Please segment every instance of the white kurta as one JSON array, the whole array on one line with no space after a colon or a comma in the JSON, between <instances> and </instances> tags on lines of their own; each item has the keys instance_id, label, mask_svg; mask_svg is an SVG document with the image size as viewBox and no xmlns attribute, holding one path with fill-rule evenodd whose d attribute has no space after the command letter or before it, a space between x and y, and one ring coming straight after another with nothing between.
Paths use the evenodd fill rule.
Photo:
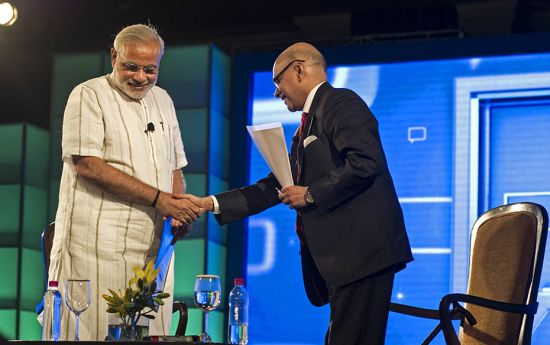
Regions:
<instances>
[{"instance_id":1,"label":"white kurta","mask_svg":"<svg viewBox=\"0 0 550 345\"><path fill-rule=\"evenodd\" d=\"M120 199L77 175L71 157L75 155L99 157L112 166L164 192L172 192L173 171L183 167L187 164L173 102L164 90L156 86L140 101L133 100L117 89L107 75L81 83L71 93L64 114L62 140L63 167L56 220L56 231L51 256L49 274L50 280L58 279L63 295L65 282L69 278L89 279L91 283L92 301L88 309L81 314L79 334L81 340L104 340L107 333L106 301L101 297L109 289L124 289L134 274L131 268L156 258L163 222L162 215L150 206L137 205ZM168 307L151 322L150 334L168 334L170 328L172 299L166 301ZM62 326L62 339L74 339L74 316L64 307ZM166 282L165 291L173 295L173 264ZM148 123L153 123L155 130L144 132Z\"/></svg>"}]
</instances>

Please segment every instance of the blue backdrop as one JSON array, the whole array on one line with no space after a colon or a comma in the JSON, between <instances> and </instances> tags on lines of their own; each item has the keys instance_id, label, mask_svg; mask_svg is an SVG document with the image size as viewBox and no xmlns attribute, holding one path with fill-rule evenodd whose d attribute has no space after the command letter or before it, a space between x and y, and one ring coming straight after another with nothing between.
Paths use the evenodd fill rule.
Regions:
<instances>
[{"instance_id":1,"label":"blue backdrop","mask_svg":"<svg viewBox=\"0 0 550 345\"><path fill-rule=\"evenodd\" d=\"M528 200L541 203L550 209L550 188L547 177L550 166L546 158L550 149L550 95L550 54L524 55L365 65L330 66L328 79L334 86L353 89L366 101L379 121L382 140L403 209L415 259L406 269L397 275L392 300L423 307L437 308L441 296L447 293L464 291L467 273L467 250L469 230L476 216L499 204ZM302 286L298 241L294 231L295 213L281 205L249 218L248 245L248 288L250 292L250 344L322 344L329 317L328 307L317 308L310 306ZM256 124L281 121L285 132L287 146L299 123L299 113L289 113L282 102L274 98L271 71L259 71L252 75L251 123ZM419 320L391 314L388 327L387 344L418 344L435 325L434 321ZM535 321L534 344L543 344L550 335L550 318L545 315L550 309L550 256L547 256L539 297L541 305ZM250 155L250 183L267 175L269 168L252 144ZM441 336L436 343L444 343Z\"/></svg>"}]
</instances>

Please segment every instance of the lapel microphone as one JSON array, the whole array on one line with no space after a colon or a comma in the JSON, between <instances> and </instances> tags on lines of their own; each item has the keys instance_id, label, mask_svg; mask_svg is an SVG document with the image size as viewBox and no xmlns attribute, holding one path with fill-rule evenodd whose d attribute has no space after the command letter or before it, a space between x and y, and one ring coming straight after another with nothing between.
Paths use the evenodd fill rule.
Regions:
<instances>
[{"instance_id":1,"label":"lapel microphone","mask_svg":"<svg viewBox=\"0 0 550 345\"><path fill-rule=\"evenodd\" d=\"M146 126L146 128L144 132L145 133L149 132L153 132L155 131L155 127L153 123L151 122L149 122Z\"/></svg>"}]
</instances>

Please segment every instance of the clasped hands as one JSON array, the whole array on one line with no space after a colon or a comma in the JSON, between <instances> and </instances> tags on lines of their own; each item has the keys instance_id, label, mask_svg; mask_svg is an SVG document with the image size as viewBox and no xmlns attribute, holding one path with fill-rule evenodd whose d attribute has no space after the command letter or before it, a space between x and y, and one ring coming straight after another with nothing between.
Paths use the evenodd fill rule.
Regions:
<instances>
[{"instance_id":1,"label":"clasped hands","mask_svg":"<svg viewBox=\"0 0 550 345\"><path fill-rule=\"evenodd\" d=\"M172 226L177 229L177 233L178 237L182 237L188 234L191 229L191 225L199 217L207 211L214 212L214 205L212 197L208 196L204 197L200 197L190 194L175 194L161 193L157 206L161 213L166 217L172 216ZM306 206L304 195L308 187L300 186L290 186L280 190L278 196L282 203L286 204L292 209L298 208Z\"/></svg>"},{"instance_id":2,"label":"clasped hands","mask_svg":"<svg viewBox=\"0 0 550 345\"><path fill-rule=\"evenodd\" d=\"M207 211L213 210L213 204L210 197L200 198L190 194L177 194L161 193L156 206L163 215L165 217L172 217L172 226L174 229L174 233L179 239L189 233L191 229L192 223L196 221L199 217ZM207 203L209 199L211 206Z\"/></svg>"},{"instance_id":3,"label":"clasped hands","mask_svg":"<svg viewBox=\"0 0 550 345\"><path fill-rule=\"evenodd\" d=\"M166 216L172 216L176 221L180 222L180 226L186 224L190 224L207 211L214 212L214 204L211 196L200 197L190 194L168 194L163 193L160 198L158 204L159 210ZM282 203L286 204L292 209L306 206L306 202L304 196L307 190L307 186L290 186L284 188L279 192L278 196Z\"/></svg>"}]
</instances>

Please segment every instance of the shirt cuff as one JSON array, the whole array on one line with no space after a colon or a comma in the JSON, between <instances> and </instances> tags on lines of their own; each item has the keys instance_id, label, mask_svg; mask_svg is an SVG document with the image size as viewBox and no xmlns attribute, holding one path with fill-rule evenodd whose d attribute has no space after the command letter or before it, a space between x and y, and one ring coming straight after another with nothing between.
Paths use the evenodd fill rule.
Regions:
<instances>
[{"instance_id":1,"label":"shirt cuff","mask_svg":"<svg viewBox=\"0 0 550 345\"><path fill-rule=\"evenodd\" d=\"M210 195L211 199L212 197L213 205L213 214L220 214L220 211L219 204L216 197L214 195Z\"/></svg>"}]
</instances>

